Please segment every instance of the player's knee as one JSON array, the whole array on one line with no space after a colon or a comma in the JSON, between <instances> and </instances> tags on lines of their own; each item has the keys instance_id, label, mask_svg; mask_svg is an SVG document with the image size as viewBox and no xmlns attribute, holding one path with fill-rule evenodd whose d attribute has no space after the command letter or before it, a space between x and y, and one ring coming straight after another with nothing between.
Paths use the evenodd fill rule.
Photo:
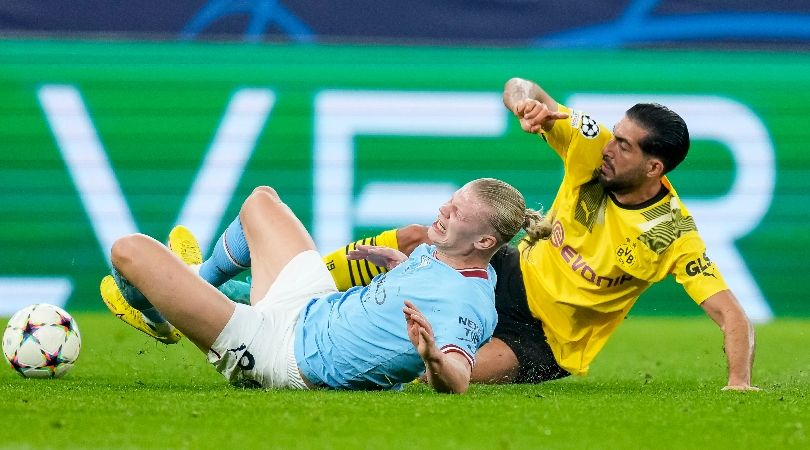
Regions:
<instances>
[{"instance_id":1,"label":"player's knee","mask_svg":"<svg viewBox=\"0 0 810 450\"><path fill-rule=\"evenodd\" d=\"M267 186L259 186L253 189L252 194L268 195L276 201L280 201L280 198L276 190L271 187Z\"/></svg>"},{"instance_id":2,"label":"player's knee","mask_svg":"<svg viewBox=\"0 0 810 450\"><path fill-rule=\"evenodd\" d=\"M111 261L113 265L120 270L124 269L137 259L136 255L139 249L149 237L142 234L131 234L120 238L115 241L111 249Z\"/></svg>"},{"instance_id":3,"label":"player's knee","mask_svg":"<svg viewBox=\"0 0 810 450\"><path fill-rule=\"evenodd\" d=\"M240 219L244 227L250 220L250 216L259 216L264 213L271 211L279 205L284 205L284 204L275 190L268 186L258 186L253 191L244 202L240 211Z\"/></svg>"},{"instance_id":4,"label":"player's knee","mask_svg":"<svg viewBox=\"0 0 810 450\"><path fill-rule=\"evenodd\" d=\"M242 207L243 212L245 209L249 210L257 208L264 208L269 203L281 203L280 197L274 189L268 186L260 186L255 188L245 201Z\"/></svg>"},{"instance_id":5,"label":"player's knee","mask_svg":"<svg viewBox=\"0 0 810 450\"><path fill-rule=\"evenodd\" d=\"M430 243L427 233L428 229L426 226L417 224L411 224L397 229L396 236L399 250L408 255L419 245L423 243Z\"/></svg>"}]
</instances>

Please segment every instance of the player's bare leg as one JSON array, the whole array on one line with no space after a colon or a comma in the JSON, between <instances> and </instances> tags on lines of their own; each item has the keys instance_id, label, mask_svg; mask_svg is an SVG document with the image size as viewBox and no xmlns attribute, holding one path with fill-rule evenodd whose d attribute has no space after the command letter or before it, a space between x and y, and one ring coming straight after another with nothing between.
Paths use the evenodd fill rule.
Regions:
<instances>
[{"instance_id":1,"label":"player's bare leg","mask_svg":"<svg viewBox=\"0 0 810 450\"><path fill-rule=\"evenodd\" d=\"M233 313L236 306L215 288L203 280L165 246L152 238L141 234L135 234L121 238L113 245L111 260L117 270L133 285L175 326L202 350L207 351L224 328Z\"/></svg>"},{"instance_id":2,"label":"player's bare leg","mask_svg":"<svg viewBox=\"0 0 810 450\"><path fill-rule=\"evenodd\" d=\"M265 296L281 271L295 256L305 251L316 249L314 242L304 226L286 204L282 202L277 193L270 187L263 186L255 189L243 204L240 214L240 218L252 257L251 304L255 305Z\"/></svg>"},{"instance_id":3,"label":"player's bare leg","mask_svg":"<svg viewBox=\"0 0 810 450\"><path fill-rule=\"evenodd\" d=\"M492 338L490 342L482 346L476 354L476 363L472 370L471 383L492 384L504 384L513 382L517 378L519 367L519 363L515 354L509 346L503 341L497 338Z\"/></svg>"}]
</instances>

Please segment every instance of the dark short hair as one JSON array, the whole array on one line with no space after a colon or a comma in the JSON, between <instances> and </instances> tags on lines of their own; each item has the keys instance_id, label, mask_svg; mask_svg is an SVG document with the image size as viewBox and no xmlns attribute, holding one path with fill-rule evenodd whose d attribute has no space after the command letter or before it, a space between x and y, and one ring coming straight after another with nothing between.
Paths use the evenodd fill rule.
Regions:
<instances>
[{"instance_id":1,"label":"dark short hair","mask_svg":"<svg viewBox=\"0 0 810 450\"><path fill-rule=\"evenodd\" d=\"M646 130L648 134L639 144L642 151L647 155L661 160L664 166L664 173L667 173L677 167L686 157L690 144L688 129L684 121L677 113L662 105L655 103L639 103L627 110L626 117Z\"/></svg>"}]
</instances>

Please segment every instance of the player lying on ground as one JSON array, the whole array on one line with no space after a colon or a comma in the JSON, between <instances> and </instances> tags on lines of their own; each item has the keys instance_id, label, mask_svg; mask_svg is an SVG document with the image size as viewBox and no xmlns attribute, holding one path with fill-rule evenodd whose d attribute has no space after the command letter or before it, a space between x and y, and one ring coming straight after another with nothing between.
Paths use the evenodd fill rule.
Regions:
<instances>
[{"instance_id":1,"label":"player lying on ground","mask_svg":"<svg viewBox=\"0 0 810 450\"><path fill-rule=\"evenodd\" d=\"M548 215L553 221L552 237L531 248L525 245L501 248L490 261L497 272L496 303L499 319L493 339L479 350L472 374L473 382L540 382L575 374L586 374L590 364L640 296L649 286L672 274L690 296L722 330L728 367L727 389L750 391L754 348L754 331L747 317L710 258L693 219L665 174L676 168L686 155L690 144L687 126L677 113L657 104L637 104L610 130L587 115L561 106L534 82L517 78L507 81L503 95L505 106L517 117L524 132L540 135L561 158L564 168L563 180ZM367 283L381 269L345 259L350 245L324 258L340 289ZM407 253L418 243L431 242L425 226L413 225L358 242L389 246ZM229 284L222 287L233 298L239 298L239 284Z\"/></svg>"},{"instance_id":2,"label":"player lying on ground","mask_svg":"<svg viewBox=\"0 0 810 450\"><path fill-rule=\"evenodd\" d=\"M438 392L466 392L477 349L489 339L497 321L494 303L494 271L487 261L524 226L534 228L541 219L538 213L526 209L521 194L503 181L480 178L462 187L441 207L435 224L427 231L433 244L418 246L409 257L389 249L364 248L359 254L392 269L383 276L377 277L368 287L339 292L302 224L270 187L257 188L245 201L238 216L219 239L211 261L226 280L250 267L252 271L251 305L235 304L224 296L157 241L139 233L116 240L111 253L115 279L106 276L101 285L102 298L115 314L130 324L168 343L180 338L173 326L189 337L228 380L236 384L269 387L359 389L392 389L422 374ZM182 229L173 233L175 241L183 241Z\"/></svg>"}]
</instances>

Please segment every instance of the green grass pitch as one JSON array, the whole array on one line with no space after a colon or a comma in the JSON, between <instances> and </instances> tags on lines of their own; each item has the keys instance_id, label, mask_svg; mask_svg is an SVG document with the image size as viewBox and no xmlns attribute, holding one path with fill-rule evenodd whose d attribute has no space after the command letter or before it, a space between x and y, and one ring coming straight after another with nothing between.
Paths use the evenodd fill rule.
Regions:
<instances>
[{"instance_id":1,"label":"green grass pitch","mask_svg":"<svg viewBox=\"0 0 810 450\"><path fill-rule=\"evenodd\" d=\"M757 328L757 353L753 382L764 390L750 393L720 392L726 378L721 333L707 318L628 318L592 366L590 375L537 385L474 386L463 396L433 394L425 385L408 385L404 392L307 392L246 390L230 387L205 361L203 355L186 340L172 347L159 344L104 313L76 314L83 338L83 350L74 370L61 380L26 380L7 367L0 371L0 422L3 430L0 448L18 449L35 448L151 448L196 449L213 448L452 449L607 448L700 448L719 449L810 448L810 350L810 321L780 320Z\"/></svg>"}]
</instances>

